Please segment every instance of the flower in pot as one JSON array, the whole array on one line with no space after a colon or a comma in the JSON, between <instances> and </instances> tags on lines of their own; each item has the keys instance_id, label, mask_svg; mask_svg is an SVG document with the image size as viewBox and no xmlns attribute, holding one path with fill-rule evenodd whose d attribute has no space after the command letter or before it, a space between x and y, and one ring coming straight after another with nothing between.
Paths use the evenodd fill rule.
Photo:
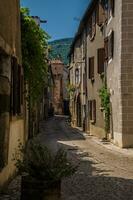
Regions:
<instances>
[{"instance_id":1,"label":"flower in pot","mask_svg":"<svg viewBox=\"0 0 133 200\"><path fill-rule=\"evenodd\" d=\"M52 153L46 146L41 145L38 141L34 140L33 140L28 143L28 145L24 149L20 144L19 149L19 150L15 156L15 163L18 170L21 174L26 174L22 176L22 192L21 199L26 200L30 199L35 200L47 199L51 200L53 199L55 200L60 198L60 191L61 179L72 175L76 172L77 166L72 165L72 164L67 158L67 153L61 147L56 153Z\"/></svg>"}]
</instances>

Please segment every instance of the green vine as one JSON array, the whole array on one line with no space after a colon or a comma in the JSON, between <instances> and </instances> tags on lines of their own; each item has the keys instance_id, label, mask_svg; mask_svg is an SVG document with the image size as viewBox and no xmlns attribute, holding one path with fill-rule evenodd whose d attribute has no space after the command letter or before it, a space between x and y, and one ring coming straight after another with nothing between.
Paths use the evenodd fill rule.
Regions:
<instances>
[{"instance_id":1,"label":"green vine","mask_svg":"<svg viewBox=\"0 0 133 200\"><path fill-rule=\"evenodd\" d=\"M41 96L42 90L44 86L47 82L47 61L48 43L47 41L49 37L47 33L38 26L33 19L29 14L29 10L26 8L21 8L21 26L22 46L22 62L24 69L24 73L25 81L28 83L29 87L29 94L30 102L33 106L35 104L34 103L38 101Z\"/></svg>"},{"instance_id":2,"label":"green vine","mask_svg":"<svg viewBox=\"0 0 133 200\"><path fill-rule=\"evenodd\" d=\"M108 132L109 132L110 128L110 93L108 91L107 87L104 85L99 91L99 95L101 99L101 105L105 114L105 120L104 118L105 122L105 127L106 137Z\"/></svg>"},{"instance_id":3,"label":"green vine","mask_svg":"<svg viewBox=\"0 0 133 200\"><path fill-rule=\"evenodd\" d=\"M67 91L70 96L73 96L74 92L75 92L76 88L73 84L68 83L67 86Z\"/></svg>"}]
</instances>

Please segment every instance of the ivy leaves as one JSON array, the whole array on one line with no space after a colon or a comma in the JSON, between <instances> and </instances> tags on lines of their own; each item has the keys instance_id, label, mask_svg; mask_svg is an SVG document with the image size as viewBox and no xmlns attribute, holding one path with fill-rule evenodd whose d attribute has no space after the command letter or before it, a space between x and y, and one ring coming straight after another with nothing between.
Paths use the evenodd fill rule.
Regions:
<instances>
[{"instance_id":1,"label":"ivy leaves","mask_svg":"<svg viewBox=\"0 0 133 200\"><path fill-rule=\"evenodd\" d=\"M101 105L103 108L105 115L105 132L107 133L109 131L110 125L110 93L108 91L107 87L104 85L99 91L99 95L101 99Z\"/></svg>"},{"instance_id":2,"label":"ivy leaves","mask_svg":"<svg viewBox=\"0 0 133 200\"><path fill-rule=\"evenodd\" d=\"M21 26L22 46L22 61L23 63L25 80L27 81L30 86L30 98L33 104L37 99L38 101L42 91L42 89L47 81L47 59L48 45L48 41L49 37L47 33L38 26L34 20L29 14L29 10L26 8L21 8Z\"/></svg>"}]
</instances>

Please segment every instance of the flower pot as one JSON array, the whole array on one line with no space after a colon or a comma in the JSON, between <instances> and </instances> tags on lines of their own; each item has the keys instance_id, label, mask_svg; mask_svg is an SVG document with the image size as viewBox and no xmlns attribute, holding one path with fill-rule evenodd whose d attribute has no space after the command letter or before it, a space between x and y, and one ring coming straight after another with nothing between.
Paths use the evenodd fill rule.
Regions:
<instances>
[{"instance_id":1,"label":"flower pot","mask_svg":"<svg viewBox=\"0 0 133 200\"><path fill-rule=\"evenodd\" d=\"M29 176L22 176L21 189L21 200L60 200L61 192L61 181L58 181L51 184L51 183L45 181L32 178Z\"/></svg>"}]
</instances>

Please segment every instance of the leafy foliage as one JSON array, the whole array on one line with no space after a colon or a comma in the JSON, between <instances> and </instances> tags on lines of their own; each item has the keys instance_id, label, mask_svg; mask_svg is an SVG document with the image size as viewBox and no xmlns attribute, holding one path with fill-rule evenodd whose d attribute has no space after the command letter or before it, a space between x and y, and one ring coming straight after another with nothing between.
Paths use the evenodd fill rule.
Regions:
<instances>
[{"instance_id":1,"label":"leafy foliage","mask_svg":"<svg viewBox=\"0 0 133 200\"><path fill-rule=\"evenodd\" d=\"M110 121L109 123L110 119L110 92L109 94L107 87L105 85L100 89L99 94L99 95L101 99L101 106L102 106L105 113L105 128L106 134L109 130L110 126Z\"/></svg>"},{"instance_id":2,"label":"leafy foliage","mask_svg":"<svg viewBox=\"0 0 133 200\"><path fill-rule=\"evenodd\" d=\"M47 41L49 37L47 33L40 28L29 14L29 10L26 8L21 8L21 25L22 45L22 61L24 69L24 76L26 81L27 81L30 86L30 97L32 102L36 101L40 96L43 87L46 81L47 69L47 62L46 62L48 47L48 43Z\"/></svg>"},{"instance_id":3,"label":"leafy foliage","mask_svg":"<svg viewBox=\"0 0 133 200\"><path fill-rule=\"evenodd\" d=\"M42 146L38 141L32 139L25 149L20 145L14 156L14 158L16 166L20 173L26 173L32 177L40 180L44 180L52 183L61 180L61 178L69 176L76 172L77 166L73 166L67 158L67 154L61 147L54 155L46 146Z\"/></svg>"},{"instance_id":4,"label":"leafy foliage","mask_svg":"<svg viewBox=\"0 0 133 200\"><path fill-rule=\"evenodd\" d=\"M68 54L70 49L71 44L73 39L71 38L67 38L65 39L57 40L50 42L49 41L50 48L51 46L50 51L50 53L49 58L52 59L61 58L65 65L66 63L66 66L69 62L68 58Z\"/></svg>"},{"instance_id":5,"label":"leafy foliage","mask_svg":"<svg viewBox=\"0 0 133 200\"><path fill-rule=\"evenodd\" d=\"M70 96L71 97L72 97L76 89L76 87L72 84L68 83L67 86L67 91Z\"/></svg>"}]
</instances>

